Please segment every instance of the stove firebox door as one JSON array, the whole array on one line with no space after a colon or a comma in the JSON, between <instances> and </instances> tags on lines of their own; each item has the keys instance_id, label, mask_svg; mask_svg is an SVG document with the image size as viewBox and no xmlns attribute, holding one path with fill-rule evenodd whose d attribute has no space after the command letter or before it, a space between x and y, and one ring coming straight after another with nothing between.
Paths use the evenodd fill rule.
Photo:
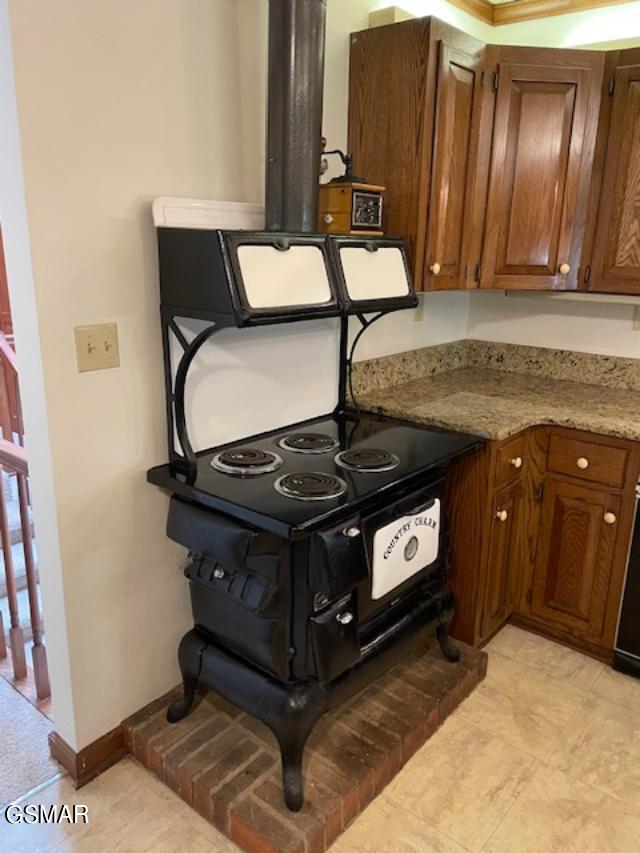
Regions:
<instances>
[{"instance_id":1,"label":"stove firebox door","mask_svg":"<svg viewBox=\"0 0 640 853\"><path fill-rule=\"evenodd\" d=\"M348 595L333 604L311 618L311 640L317 677L322 681L332 681L359 660L361 650L358 635L358 621L356 617L354 596Z\"/></svg>"},{"instance_id":2,"label":"stove firebox door","mask_svg":"<svg viewBox=\"0 0 640 853\"><path fill-rule=\"evenodd\" d=\"M330 602L348 592L368 578L368 566L359 516L355 516L337 525L313 534L310 542L309 559L309 586L314 592L324 594Z\"/></svg>"}]
</instances>

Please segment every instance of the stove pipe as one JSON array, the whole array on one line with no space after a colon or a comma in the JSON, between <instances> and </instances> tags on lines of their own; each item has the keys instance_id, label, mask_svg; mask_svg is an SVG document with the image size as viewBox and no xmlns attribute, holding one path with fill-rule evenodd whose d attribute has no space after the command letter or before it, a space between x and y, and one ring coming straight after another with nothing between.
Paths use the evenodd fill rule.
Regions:
<instances>
[{"instance_id":1,"label":"stove pipe","mask_svg":"<svg viewBox=\"0 0 640 853\"><path fill-rule=\"evenodd\" d=\"M269 0L268 115L266 181L266 228L271 231L317 232L318 188L321 147L326 8L326 0Z\"/></svg>"}]
</instances>

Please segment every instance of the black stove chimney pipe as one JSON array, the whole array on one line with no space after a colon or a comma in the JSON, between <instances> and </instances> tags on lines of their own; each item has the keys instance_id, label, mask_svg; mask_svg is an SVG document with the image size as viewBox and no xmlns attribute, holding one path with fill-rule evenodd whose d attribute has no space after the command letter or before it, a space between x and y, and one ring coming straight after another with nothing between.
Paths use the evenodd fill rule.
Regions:
<instances>
[{"instance_id":1,"label":"black stove chimney pipe","mask_svg":"<svg viewBox=\"0 0 640 853\"><path fill-rule=\"evenodd\" d=\"M266 181L266 228L271 231L317 232L318 188L321 148L326 9L326 0L269 0L268 115Z\"/></svg>"}]
</instances>

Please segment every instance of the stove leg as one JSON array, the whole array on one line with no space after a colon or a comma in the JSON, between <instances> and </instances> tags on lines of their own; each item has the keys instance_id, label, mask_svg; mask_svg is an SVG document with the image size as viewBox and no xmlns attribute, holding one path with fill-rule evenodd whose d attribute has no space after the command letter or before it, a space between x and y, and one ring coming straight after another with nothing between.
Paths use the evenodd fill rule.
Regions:
<instances>
[{"instance_id":1,"label":"stove leg","mask_svg":"<svg viewBox=\"0 0 640 853\"><path fill-rule=\"evenodd\" d=\"M461 656L460 650L452 643L449 634L449 621L445 622L441 622L437 627L436 634L440 649L444 657L449 661L454 663L459 661Z\"/></svg>"},{"instance_id":2,"label":"stove leg","mask_svg":"<svg viewBox=\"0 0 640 853\"><path fill-rule=\"evenodd\" d=\"M285 803L288 809L295 812L299 811L304 803L304 786L302 772L302 762L305 745L313 728L325 709L324 701L318 701L310 692L304 692L298 695L290 694L277 716L269 721L269 725L277 739L280 747L283 775L283 787Z\"/></svg>"},{"instance_id":3,"label":"stove leg","mask_svg":"<svg viewBox=\"0 0 640 853\"><path fill-rule=\"evenodd\" d=\"M178 656L183 682L183 695L168 706L166 717L168 722L175 723L187 716L191 710L194 702L202 663L202 652L206 645L193 632L189 632L183 638L180 644Z\"/></svg>"},{"instance_id":4,"label":"stove leg","mask_svg":"<svg viewBox=\"0 0 640 853\"><path fill-rule=\"evenodd\" d=\"M295 733L290 733L279 739L281 753L283 776L283 787L285 803L289 810L296 812L302 808L304 801L304 786L302 774L302 761L304 750L309 731L299 735Z\"/></svg>"}]
</instances>

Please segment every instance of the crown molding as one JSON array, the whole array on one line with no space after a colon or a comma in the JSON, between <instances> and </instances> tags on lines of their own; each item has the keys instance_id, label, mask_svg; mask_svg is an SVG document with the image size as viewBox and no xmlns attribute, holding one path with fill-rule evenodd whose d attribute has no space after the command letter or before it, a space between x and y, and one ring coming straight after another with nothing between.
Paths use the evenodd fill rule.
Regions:
<instances>
[{"instance_id":1,"label":"crown molding","mask_svg":"<svg viewBox=\"0 0 640 853\"><path fill-rule=\"evenodd\" d=\"M486 0L446 0L452 5L493 26L498 26L536 19L607 7L632 2L634 0L514 0L506 3L494 4Z\"/></svg>"}]
</instances>

